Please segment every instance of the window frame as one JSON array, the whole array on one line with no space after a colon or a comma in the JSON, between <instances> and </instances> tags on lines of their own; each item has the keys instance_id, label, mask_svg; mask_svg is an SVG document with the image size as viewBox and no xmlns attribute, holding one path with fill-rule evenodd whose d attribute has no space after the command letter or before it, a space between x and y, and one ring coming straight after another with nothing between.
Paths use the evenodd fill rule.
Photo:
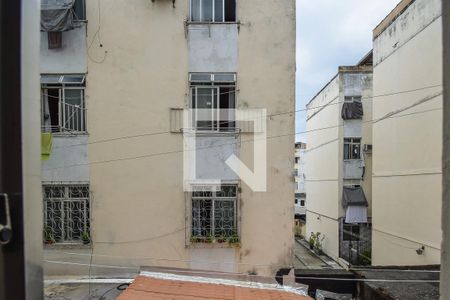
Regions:
<instances>
[{"instance_id":1,"label":"window frame","mask_svg":"<svg viewBox=\"0 0 450 300\"><path fill-rule=\"evenodd\" d=\"M238 213L239 197L239 188L238 184L228 183L219 186L209 185L194 185L192 191L189 196L190 208L189 212L190 218L190 226L186 227L189 229L188 234L192 243L192 238L194 238L201 243L224 243L224 241L218 241L218 239L223 238L227 239L235 235L239 235L239 217ZM233 227L230 231L231 235L220 235L216 234L216 227L215 210L216 202L233 202ZM210 201L211 205L209 209L209 222L210 226L204 228L195 226L194 207L194 201ZM234 196L218 196L218 191L221 191L222 187L234 187ZM202 192L211 193L210 195L198 196L195 195L196 192ZM214 240L207 241L208 237L212 237ZM196 191L196 189L202 189L206 189L201 191ZM203 231L205 231L205 235L201 235ZM200 218L200 227L202 222ZM215 190L216 186L218 190Z\"/></svg>"},{"instance_id":2,"label":"window frame","mask_svg":"<svg viewBox=\"0 0 450 300\"><path fill-rule=\"evenodd\" d=\"M189 91L190 89L189 106L193 111L192 120L192 128L198 132L213 133L224 133L235 132L237 129L236 113L237 101L237 97L236 93L237 89L237 78L236 73L193 73L189 73ZM210 128L206 127L198 127L198 113L197 109L208 109L206 108L198 108L198 91L203 89L206 90L211 89L211 124ZM228 94L234 94L232 106L228 101L228 108L221 108L220 97L224 92L221 92L222 89L232 89ZM232 119L222 120L221 115L221 109L235 112L230 114L232 114ZM227 75L232 76L234 80L219 80L218 76L225 76ZM196 76L204 76L204 80L192 78ZM222 126L224 121L228 126Z\"/></svg>"},{"instance_id":3,"label":"window frame","mask_svg":"<svg viewBox=\"0 0 450 300\"><path fill-rule=\"evenodd\" d=\"M72 134L82 135L87 134L87 115L85 91L86 89L85 82L86 74L41 74L41 132L50 132L59 135ZM66 90L80 90L80 123L78 127L82 130L74 130L66 127L68 120L66 116L66 109L62 109L72 106L67 100L69 96L66 97ZM58 124L56 129L51 125L45 125L44 110L46 97L49 97L48 89L58 90ZM81 78L81 80L77 82L64 82L65 78L70 78L71 76ZM42 82L46 75L48 77L54 76L55 80ZM50 130L46 130L49 126ZM55 79L59 76L59 79Z\"/></svg>"},{"instance_id":4,"label":"window frame","mask_svg":"<svg viewBox=\"0 0 450 300\"><path fill-rule=\"evenodd\" d=\"M58 245L65 244L82 244L83 242L82 238L83 233L87 232L90 238L91 234L91 206L90 187L88 183L81 183L57 184L48 182L50 183L42 183L43 209L44 231L48 228L54 229L54 227L48 227L47 225L50 219L48 205L51 204L59 204L58 212L60 213L60 220L57 220L59 224L54 225L60 228L60 238L54 239L53 243ZM69 228L70 224L76 224L72 221L66 221L71 218L66 215L66 203L84 203L83 208L78 213L83 216L82 220L83 226L83 230L79 232L79 239L73 239L73 232L76 231L72 228L72 234L67 234L67 236L71 236L72 238L66 238L66 229ZM78 188L85 189L85 193L87 190L87 196L81 197L72 197L72 189ZM54 197L48 197L46 188L56 189L60 189L64 191L63 193ZM69 207L68 211L71 216L74 213L75 209ZM50 233L54 236L59 235L54 231Z\"/></svg>"},{"instance_id":5,"label":"window frame","mask_svg":"<svg viewBox=\"0 0 450 300\"><path fill-rule=\"evenodd\" d=\"M226 6L225 4L227 0L220 0L218 1L222 1L222 17L223 17L222 21L216 21L216 15L215 17L216 11L215 7L216 5L216 0L211 0L211 21L203 20L203 4L202 6L203 1L209 1L207 0L197 0L199 3L199 10L198 14L200 20L193 20L193 12L194 0L190 0L188 1L189 9L188 7L189 12L189 16L188 19L190 23L196 23L200 24L204 23L213 24L232 24L237 23L237 0L231 0L234 1L234 21L226 21Z\"/></svg>"},{"instance_id":6,"label":"window frame","mask_svg":"<svg viewBox=\"0 0 450 300\"><path fill-rule=\"evenodd\" d=\"M345 137L344 140L343 147L343 151L344 161L359 160L362 158L361 148L362 142L362 138L360 137ZM352 158L353 149L357 146L358 146L359 152L358 150L358 154L356 158ZM348 144L348 152L349 156L347 158L346 153L346 147ZM354 141L359 139L359 142Z\"/></svg>"}]
</instances>

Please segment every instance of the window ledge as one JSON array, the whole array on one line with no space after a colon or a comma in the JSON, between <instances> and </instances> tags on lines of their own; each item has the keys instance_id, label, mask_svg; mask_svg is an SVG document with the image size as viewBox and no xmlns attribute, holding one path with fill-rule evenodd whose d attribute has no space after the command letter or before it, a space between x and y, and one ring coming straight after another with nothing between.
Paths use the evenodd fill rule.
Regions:
<instances>
[{"instance_id":1,"label":"window ledge","mask_svg":"<svg viewBox=\"0 0 450 300\"><path fill-rule=\"evenodd\" d=\"M92 245L91 244L73 243L56 243L52 244L44 244L44 250L53 250L72 249L91 249L92 247Z\"/></svg>"},{"instance_id":2,"label":"window ledge","mask_svg":"<svg viewBox=\"0 0 450 300\"><path fill-rule=\"evenodd\" d=\"M89 136L89 133L87 132L78 132L74 133L58 132L54 132L52 133L53 137L76 137L85 136ZM49 132L40 132L43 133L51 133Z\"/></svg>"},{"instance_id":3,"label":"window ledge","mask_svg":"<svg viewBox=\"0 0 450 300\"><path fill-rule=\"evenodd\" d=\"M240 21L230 22L203 22L187 21L187 23L185 23L189 26L190 25L239 25L241 24Z\"/></svg>"},{"instance_id":4,"label":"window ledge","mask_svg":"<svg viewBox=\"0 0 450 300\"><path fill-rule=\"evenodd\" d=\"M195 248L206 249L227 248L240 248L240 244L221 243L202 243L198 242L200 243L191 243L186 246L189 248Z\"/></svg>"}]
</instances>

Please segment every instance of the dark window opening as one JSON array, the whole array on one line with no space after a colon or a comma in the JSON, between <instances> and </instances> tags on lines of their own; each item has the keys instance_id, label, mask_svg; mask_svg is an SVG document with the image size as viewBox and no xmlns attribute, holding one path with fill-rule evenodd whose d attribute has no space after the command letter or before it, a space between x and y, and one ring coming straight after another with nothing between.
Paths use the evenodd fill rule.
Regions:
<instances>
[{"instance_id":1,"label":"dark window opening","mask_svg":"<svg viewBox=\"0 0 450 300\"><path fill-rule=\"evenodd\" d=\"M343 240L346 241L359 241L360 239L360 226L358 225L354 225L344 224L343 227Z\"/></svg>"},{"instance_id":2,"label":"dark window opening","mask_svg":"<svg viewBox=\"0 0 450 300\"><path fill-rule=\"evenodd\" d=\"M235 22L236 20L236 1L234 0L225 0L225 22Z\"/></svg>"},{"instance_id":3,"label":"dark window opening","mask_svg":"<svg viewBox=\"0 0 450 300\"><path fill-rule=\"evenodd\" d=\"M344 141L344 160L360 159L361 157L361 139L359 138L345 138Z\"/></svg>"},{"instance_id":4,"label":"dark window opening","mask_svg":"<svg viewBox=\"0 0 450 300\"><path fill-rule=\"evenodd\" d=\"M73 7L73 11L75 16L74 19L79 20L86 20L86 11L85 0L75 0L74 6Z\"/></svg>"}]
</instances>

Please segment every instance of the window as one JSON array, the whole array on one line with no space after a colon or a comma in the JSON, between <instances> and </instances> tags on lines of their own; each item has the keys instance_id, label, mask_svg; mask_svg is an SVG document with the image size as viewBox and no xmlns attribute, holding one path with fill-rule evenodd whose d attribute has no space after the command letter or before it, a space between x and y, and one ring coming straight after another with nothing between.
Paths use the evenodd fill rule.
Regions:
<instances>
[{"instance_id":1,"label":"window","mask_svg":"<svg viewBox=\"0 0 450 300\"><path fill-rule=\"evenodd\" d=\"M295 199L295 204L298 204L298 199Z\"/></svg>"},{"instance_id":2,"label":"window","mask_svg":"<svg viewBox=\"0 0 450 300\"><path fill-rule=\"evenodd\" d=\"M41 122L43 132L52 132L56 133L65 132L86 132L86 113L84 97L85 87L85 75L41 75L41 99L42 103Z\"/></svg>"},{"instance_id":3,"label":"window","mask_svg":"<svg viewBox=\"0 0 450 300\"><path fill-rule=\"evenodd\" d=\"M236 22L236 0L190 0L190 22Z\"/></svg>"},{"instance_id":4,"label":"window","mask_svg":"<svg viewBox=\"0 0 450 300\"><path fill-rule=\"evenodd\" d=\"M86 20L86 11L85 0L75 0L73 8L73 12L75 16L75 20Z\"/></svg>"},{"instance_id":5,"label":"window","mask_svg":"<svg viewBox=\"0 0 450 300\"><path fill-rule=\"evenodd\" d=\"M305 207L305 200L301 200L300 202L300 206L303 207Z\"/></svg>"},{"instance_id":6,"label":"window","mask_svg":"<svg viewBox=\"0 0 450 300\"><path fill-rule=\"evenodd\" d=\"M358 225L344 224L343 227L343 240L346 241L359 241L360 239L360 226Z\"/></svg>"},{"instance_id":7,"label":"window","mask_svg":"<svg viewBox=\"0 0 450 300\"><path fill-rule=\"evenodd\" d=\"M214 74L206 73L192 73L190 76L191 98L191 107L193 110L193 125L197 130L210 131L231 131L235 130L235 95L236 75L231 73Z\"/></svg>"},{"instance_id":8,"label":"window","mask_svg":"<svg viewBox=\"0 0 450 300\"><path fill-rule=\"evenodd\" d=\"M360 159L361 157L361 138L345 138L344 141L344 160Z\"/></svg>"},{"instance_id":9,"label":"window","mask_svg":"<svg viewBox=\"0 0 450 300\"><path fill-rule=\"evenodd\" d=\"M236 215L237 203L237 185L223 185L215 189L211 186L195 186L192 195L192 228L191 237L199 240L208 239L211 241L229 238L237 235L237 220Z\"/></svg>"},{"instance_id":10,"label":"window","mask_svg":"<svg viewBox=\"0 0 450 300\"><path fill-rule=\"evenodd\" d=\"M361 102L362 97L360 96L345 96L344 99L344 101L350 103L357 102Z\"/></svg>"},{"instance_id":11,"label":"window","mask_svg":"<svg viewBox=\"0 0 450 300\"><path fill-rule=\"evenodd\" d=\"M89 205L89 185L43 185L44 212L44 241L47 243L79 243L90 236Z\"/></svg>"}]
</instances>

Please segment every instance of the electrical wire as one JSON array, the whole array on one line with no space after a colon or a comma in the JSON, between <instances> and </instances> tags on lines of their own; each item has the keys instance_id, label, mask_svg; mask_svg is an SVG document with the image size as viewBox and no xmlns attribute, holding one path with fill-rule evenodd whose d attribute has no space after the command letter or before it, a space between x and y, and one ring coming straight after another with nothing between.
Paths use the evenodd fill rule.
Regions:
<instances>
[{"instance_id":1,"label":"electrical wire","mask_svg":"<svg viewBox=\"0 0 450 300\"><path fill-rule=\"evenodd\" d=\"M61 148L82 145L94 144L117 140L134 138L138 137L158 135L165 134L169 134L172 132L169 130L165 131L146 133L136 135L132 135L99 140L86 143L82 143L64 146L58 147L54 148ZM371 96L372 97L364 97L360 100L365 101L380 97L384 97L406 93L416 92L419 91L442 86L443 85L433 85L430 86L408 90L403 91L394 93L389 93ZM323 105L316 106L308 108L290 111L271 114L260 118L269 118L277 116L295 113L316 109L322 108L327 106L340 104L346 101L338 101L340 102L331 103ZM225 125L236 121L230 121L228 122L221 122ZM305 133L307 132L299 132L301 133L296 133L296 135ZM327 128L333 128L337 126L332 126ZM229 92L225 92L222 94L231 93ZM314 131L321 130L322 129L317 129Z\"/></svg>"},{"instance_id":2,"label":"electrical wire","mask_svg":"<svg viewBox=\"0 0 450 300\"><path fill-rule=\"evenodd\" d=\"M293 136L310 132L327 129L342 127L343 125L330 126L330 127L308 130L300 132L292 133L281 135L270 136L265 139L250 139L238 141L234 142L202 147L200 147L193 149L176 150L156 153L147 154L138 156L127 157L108 160L104 160L77 164L67 165L59 167L49 168L43 168L43 171L47 171L89 165L103 164L106 163L147 158L164 155L174 154L178 154L186 152L202 150L214 148L219 148L225 146L236 145L240 143L254 142L260 140L271 140L277 138ZM391 116L388 118L394 118L403 117L407 115L418 114L437 110L441 110L443 108L437 108L408 114L404 114L399 116ZM305 150L310 152L324 146L337 140L338 139L333 139L313 148ZM373 120L369 120L362 123L373 123Z\"/></svg>"}]
</instances>

